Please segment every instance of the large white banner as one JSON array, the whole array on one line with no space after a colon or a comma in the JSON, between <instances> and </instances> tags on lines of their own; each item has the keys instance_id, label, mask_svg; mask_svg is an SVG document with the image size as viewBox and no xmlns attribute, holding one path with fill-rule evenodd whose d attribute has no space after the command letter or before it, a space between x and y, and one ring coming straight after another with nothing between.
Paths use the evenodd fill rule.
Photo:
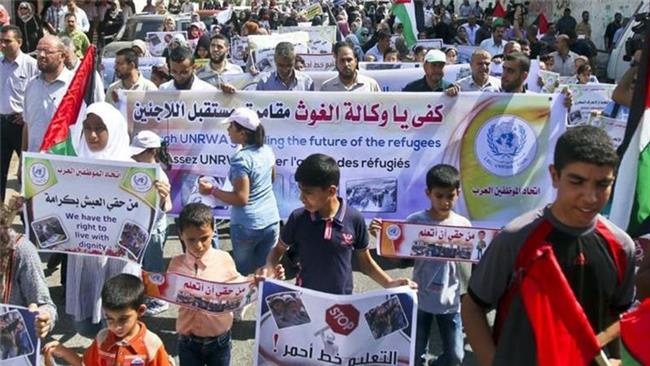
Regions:
<instances>
[{"instance_id":1,"label":"large white banner","mask_svg":"<svg viewBox=\"0 0 650 366\"><path fill-rule=\"evenodd\" d=\"M156 165L152 164L120 162L25 152L23 156L22 193L26 200L25 210L28 237L43 251L65 252L71 254L110 256L140 262L154 224L159 205L159 196L154 184L158 178Z\"/></svg>"},{"instance_id":2,"label":"large white banner","mask_svg":"<svg viewBox=\"0 0 650 366\"><path fill-rule=\"evenodd\" d=\"M417 298L414 291L405 287L381 290L352 295L332 295L298 287L274 280L267 280L262 283L258 305L254 359L254 365L293 365L300 366L334 364L339 365L413 365L417 308Z\"/></svg>"},{"instance_id":3,"label":"large white banner","mask_svg":"<svg viewBox=\"0 0 650 366\"><path fill-rule=\"evenodd\" d=\"M174 165L170 175L175 208L202 199L197 187L200 177L208 177L218 184L223 184L228 174L230 156L236 151L228 137L227 126L219 123L237 107L246 106L257 111L266 129L266 143L273 148L276 158L276 177L274 191L283 217L302 205L294 175L296 168L306 156L317 152L331 155L341 168L340 195L369 218L402 219L417 210L428 208L424 194L426 173L434 164L445 163L458 167L461 171L463 194L456 208L478 226L499 227L523 212L542 206L552 199L551 183L546 168L551 161L554 141L563 130L566 111L558 98L552 110L549 95L466 93L450 98L441 93L347 93L325 92L316 93L286 92L281 93L239 92L234 94L190 92L157 92L127 92L127 118L133 133L146 129L153 130L168 142ZM500 195L497 187L519 187L512 195ZM217 204L214 212L219 216L228 217L228 208ZM531 195L522 192L536 192Z\"/></svg>"}]
</instances>

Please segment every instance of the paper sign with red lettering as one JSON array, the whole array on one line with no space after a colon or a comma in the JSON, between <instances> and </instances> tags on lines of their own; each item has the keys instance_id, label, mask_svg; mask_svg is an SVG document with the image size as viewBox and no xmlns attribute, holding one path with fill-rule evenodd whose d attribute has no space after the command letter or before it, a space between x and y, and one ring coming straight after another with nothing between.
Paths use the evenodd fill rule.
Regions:
<instances>
[{"instance_id":1,"label":"paper sign with red lettering","mask_svg":"<svg viewBox=\"0 0 650 366\"><path fill-rule=\"evenodd\" d=\"M347 365L414 365L414 344L417 301L414 291L405 287L386 289L351 295L333 295L293 286L280 281L268 280L261 284L257 320L254 365L312 366L328 364Z\"/></svg>"},{"instance_id":2,"label":"paper sign with red lettering","mask_svg":"<svg viewBox=\"0 0 650 366\"><path fill-rule=\"evenodd\" d=\"M171 272L165 273L156 273L143 271L142 276L147 296L158 298L181 306L212 313L218 313L231 312L249 305L257 299L257 287L250 281L231 283L219 283Z\"/></svg>"},{"instance_id":3,"label":"paper sign with red lettering","mask_svg":"<svg viewBox=\"0 0 650 366\"><path fill-rule=\"evenodd\" d=\"M380 256L393 257L466 262L479 262L482 256L498 230L486 228L417 224L398 221L383 221L382 223L377 252Z\"/></svg>"}]
</instances>

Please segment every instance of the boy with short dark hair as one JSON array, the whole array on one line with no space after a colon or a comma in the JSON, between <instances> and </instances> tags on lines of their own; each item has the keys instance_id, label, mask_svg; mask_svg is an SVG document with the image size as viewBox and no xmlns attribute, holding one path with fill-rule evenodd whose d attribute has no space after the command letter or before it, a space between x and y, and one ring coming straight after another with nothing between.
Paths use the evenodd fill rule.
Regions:
<instances>
[{"instance_id":1,"label":"boy with short dark hair","mask_svg":"<svg viewBox=\"0 0 650 366\"><path fill-rule=\"evenodd\" d=\"M44 353L46 360L46 364L51 364L51 356L61 357L69 364L75 366L82 365L86 366L101 365L128 366L133 365L135 361L139 360L139 365L148 366L166 366L173 365L160 338L146 328L145 324L137 320L146 311L145 298L145 288L140 278L129 274L119 274L105 282L101 293L102 305L108 327L100 331L91 345L86 351L82 357L57 342L51 342L44 347Z\"/></svg>"},{"instance_id":2,"label":"boy with short dark hair","mask_svg":"<svg viewBox=\"0 0 650 366\"><path fill-rule=\"evenodd\" d=\"M212 248L211 243L213 235L213 213L210 207L201 203L192 203L185 206L180 213L178 220L179 237L186 248L186 253L172 258L168 268L168 272L173 272L215 282L242 282L248 279L237 272L234 261L228 253L222 250ZM176 325L176 330L179 336L178 348L180 364L184 366L206 365L211 366L230 366L231 344L231 329L233 322L233 311L215 315L185 307L180 307ZM280 267L275 267L275 276L283 278L284 274Z\"/></svg>"},{"instance_id":3,"label":"boy with short dark hair","mask_svg":"<svg viewBox=\"0 0 650 366\"><path fill-rule=\"evenodd\" d=\"M296 170L295 179L300 190L300 198L304 206L293 211L282 230L279 241L269 254L266 266L258 272L264 274L279 264L280 260L289 247L295 246L298 250L301 270L296 279L299 286L332 294L351 294L353 289L352 264L352 254L357 258L361 271L383 287L393 287L403 285L416 285L407 279L393 279L380 268L370 255L368 248L368 238L367 229L363 216L356 210L345 203L337 194L340 176L340 170L334 158L321 154L314 154L307 157Z\"/></svg>"},{"instance_id":4,"label":"boy with short dark hair","mask_svg":"<svg viewBox=\"0 0 650 366\"><path fill-rule=\"evenodd\" d=\"M472 274L467 295L462 298L462 314L468 339L481 365L537 365L541 353L545 357L555 349L537 349L536 339L544 339L544 330L533 325L541 323L546 330L552 329L556 319L539 315L526 307L527 287L521 286L527 279L528 267L520 263L532 264L535 259L529 255L551 249L552 253L548 260L556 261L560 270L560 282L569 287L568 298L559 299L570 306L574 299L579 303L594 333L600 332L614 322L622 312L628 309L634 298L634 245L628 234L598 214L609 199L619 159L609 137L604 131L592 126L580 126L568 130L557 141L553 163L549 168L553 184L557 191L556 199L550 205L523 215L512 221L495 237ZM499 338L495 341L486 319L486 312L498 307L495 331ZM569 347L558 357L569 357L568 353L575 351ZM617 350L609 346L610 356L616 356ZM556 294L535 294L557 299Z\"/></svg>"},{"instance_id":5,"label":"boy with short dark hair","mask_svg":"<svg viewBox=\"0 0 650 366\"><path fill-rule=\"evenodd\" d=\"M470 267L465 263L458 263L450 261L441 261L426 259L414 259L413 279L418 285L418 308L415 347L415 353L416 365L421 365L421 359L425 354L434 317L438 326L442 342L442 354L434 360L429 362L429 365L461 365L464 357L463 334L460 311L461 277L466 281L469 276ZM426 176L426 187L425 194L429 201L429 208L412 214L407 217L406 221L411 223L468 227L472 225L469 220L453 211L454 206L460 194L460 176L458 171L455 167L444 164L438 164L429 169ZM381 226L381 220L375 219L371 225L371 229L374 234Z\"/></svg>"}]
</instances>

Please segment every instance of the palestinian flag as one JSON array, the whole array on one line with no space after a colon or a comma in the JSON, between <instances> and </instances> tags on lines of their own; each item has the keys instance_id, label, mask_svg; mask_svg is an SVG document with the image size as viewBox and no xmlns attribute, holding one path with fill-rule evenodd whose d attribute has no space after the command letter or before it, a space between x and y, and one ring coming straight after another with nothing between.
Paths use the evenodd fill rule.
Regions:
<instances>
[{"instance_id":1,"label":"palestinian flag","mask_svg":"<svg viewBox=\"0 0 650 366\"><path fill-rule=\"evenodd\" d=\"M70 127L76 124L80 116L80 113L85 106L93 103L93 96L95 77L95 68L96 50L95 46L91 44L88 48L86 54L76 72L69 86L48 127L39 151L60 155L76 155L74 150L70 133Z\"/></svg>"},{"instance_id":2,"label":"palestinian flag","mask_svg":"<svg viewBox=\"0 0 650 366\"><path fill-rule=\"evenodd\" d=\"M648 331L650 328L650 299L646 299L638 308L622 316L620 322L622 348L621 349L621 360L623 366L633 366L650 365L650 348L647 343Z\"/></svg>"},{"instance_id":3,"label":"palestinian flag","mask_svg":"<svg viewBox=\"0 0 650 366\"><path fill-rule=\"evenodd\" d=\"M391 9L391 11L399 20L403 25L403 30L402 34L408 48L412 48L417 42L417 25L415 11L414 0L395 0Z\"/></svg>"},{"instance_id":4,"label":"palestinian flag","mask_svg":"<svg viewBox=\"0 0 650 366\"><path fill-rule=\"evenodd\" d=\"M650 94L648 90L650 83L650 75L648 68L650 60L647 46L644 50L638 72L636 87L624 138L618 152L622 159L618 172L616 185L613 196L610 219L619 226L625 229L634 239L650 232ZM650 27L646 35L646 45L650 40ZM630 196L631 191L635 192Z\"/></svg>"},{"instance_id":5,"label":"palestinian flag","mask_svg":"<svg viewBox=\"0 0 650 366\"><path fill-rule=\"evenodd\" d=\"M548 21L543 12L540 12L536 21L536 22L538 26L538 35L542 35L546 33L548 30Z\"/></svg>"}]
</instances>

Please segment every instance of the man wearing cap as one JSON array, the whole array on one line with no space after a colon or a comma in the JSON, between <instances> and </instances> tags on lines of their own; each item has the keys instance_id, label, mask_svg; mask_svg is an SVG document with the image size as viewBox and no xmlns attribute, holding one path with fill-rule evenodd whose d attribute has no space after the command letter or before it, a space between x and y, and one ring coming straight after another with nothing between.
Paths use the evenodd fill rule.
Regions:
<instances>
[{"instance_id":1,"label":"man wearing cap","mask_svg":"<svg viewBox=\"0 0 650 366\"><path fill-rule=\"evenodd\" d=\"M321 91L342 91L365 92L380 92L381 90L377 81L369 77L359 74L358 70L358 60L354 52L354 45L348 41L340 41L335 44L333 48L336 62L336 67L338 71L338 75L325 81L321 86Z\"/></svg>"},{"instance_id":2,"label":"man wearing cap","mask_svg":"<svg viewBox=\"0 0 650 366\"><path fill-rule=\"evenodd\" d=\"M505 25L501 19L497 19L493 22L492 29L492 37L484 40L481 42L479 47L489 52L491 56L495 56L504 53L505 41L504 43L503 37L506 29Z\"/></svg>"},{"instance_id":3,"label":"man wearing cap","mask_svg":"<svg viewBox=\"0 0 650 366\"><path fill-rule=\"evenodd\" d=\"M440 92L445 91L454 85L443 79L444 75L444 69L446 62L446 56L442 51L435 49L427 52L424 58L423 67L425 74L422 78L411 82L404 87L402 91L409 92Z\"/></svg>"},{"instance_id":4,"label":"man wearing cap","mask_svg":"<svg viewBox=\"0 0 650 366\"><path fill-rule=\"evenodd\" d=\"M111 84L108 89L105 97L106 101L119 109L119 97L118 90L136 90L145 91L158 90L157 86L151 81L142 76L138 69L138 57L133 49L129 48L125 48L117 52L115 60L115 75L118 80Z\"/></svg>"},{"instance_id":5,"label":"man wearing cap","mask_svg":"<svg viewBox=\"0 0 650 366\"><path fill-rule=\"evenodd\" d=\"M296 56L294 46L289 42L279 42L275 48L274 59L277 70L263 76L257 84L256 90L269 91L273 90L280 91L314 91L314 84L312 78L305 73L295 70L295 64Z\"/></svg>"},{"instance_id":6,"label":"man wearing cap","mask_svg":"<svg viewBox=\"0 0 650 366\"><path fill-rule=\"evenodd\" d=\"M216 88L210 84L198 78L194 73L194 59L191 51L188 47L182 46L178 46L171 51L169 56L170 64L170 72L173 79L160 85L159 90L196 90L215 91Z\"/></svg>"},{"instance_id":7,"label":"man wearing cap","mask_svg":"<svg viewBox=\"0 0 650 366\"><path fill-rule=\"evenodd\" d=\"M473 52L470 63L471 75L457 81L456 84L460 91L474 91L495 92L499 92L501 87L501 80L490 75L491 56L487 51L479 48Z\"/></svg>"}]
</instances>

